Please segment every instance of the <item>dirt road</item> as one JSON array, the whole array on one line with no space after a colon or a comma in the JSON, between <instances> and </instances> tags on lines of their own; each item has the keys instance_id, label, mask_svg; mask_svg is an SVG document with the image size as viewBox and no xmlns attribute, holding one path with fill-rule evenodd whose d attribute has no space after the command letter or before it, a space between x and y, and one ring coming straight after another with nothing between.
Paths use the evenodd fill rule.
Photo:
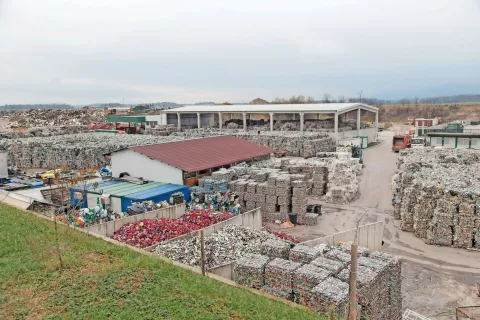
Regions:
<instances>
[{"instance_id":1,"label":"dirt road","mask_svg":"<svg viewBox=\"0 0 480 320\"><path fill-rule=\"evenodd\" d=\"M394 133L389 131L379 132L379 139L381 142L379 145L365 149L363 153L364 163L363 175L359 176L360 180L360 191L361 197L350 205L387 210L393 210L391 202L392 196L391 187L391 180L396 168L396 161L398 154L391 151L391 141Z\"/></svg>"}]
</instances>

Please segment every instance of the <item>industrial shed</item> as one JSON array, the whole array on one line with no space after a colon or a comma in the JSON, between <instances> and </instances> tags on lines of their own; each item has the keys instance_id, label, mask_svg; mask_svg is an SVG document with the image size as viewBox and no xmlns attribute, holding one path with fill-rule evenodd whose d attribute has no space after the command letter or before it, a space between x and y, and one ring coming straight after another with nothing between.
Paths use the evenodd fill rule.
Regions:
<instances>
[{"instance_id":1,"label":"industrial shed","mask_svg":"<svg viewBox=\"0 0 480 320\"><path fill-rule=\"evenodd\" d=\"M220 136L207 138L180 141L151 145L132 147L114 152L111 157L112 165L112 175L117 178L122 173L127 173L131 176L177 184L195 185L197 179L203 175L210 174L212 170L242 162L248 162L268 158L276 150L241 139L230 136Z\"/></svg>"},{"instance_id":2,"label":"industrial shed","mask_svg":"<svg viewBox=\"0 0 480 320\"><path fill-rule=\"evenodd\" d=\"M74 206L86 208L92 208L98 205L101 201L102 196L108 196L111 209L117 212L126 212L128 207L134 202L138 202L151 200L157 203L164 200L168 201L173 193L179 192L183 192L186 202L190 201L190 195L188 186L170 184L168 183L150 181L144 184L138 184L117 180L110 181L101 181L95 189L93 184L73 186L70 190L70 204Z\"/></svg>"},{"instance_id":3,"label":"industrial shed","mask_svg":"<svg viewBox=\"0 0 480 320\"><path fill-rule=\"evenodd\" d=\"M193 126L200 128L210 123L216 118L221 130L225 121L233 119L243 119L243 129L247 131L247 119L256 114L262 114L268 119L270 127L270 131L274 131L274 121L279 120L293 119L297 116L300 123L300 131L304 132L304 124L306 120L318 119L322 116L328 115L332 117L334 122L333 129L330 135L336 141L342 138L358 136L368 136L368 142L377 141L378 125L378 108L367 104L359 103L325 103L321 104L277 104L255 105L222 105L206 106L198 105L181 107L162 111L162 114L167 114L167 124L176 124L179 130L185 125L189 127ZM374 117L374 123L372 128L361 129L361 115L362 111L369 113ZM339 122L353 120L357 123L357 130L343 131L339 131Z\"/></svg>"}]
</instances>

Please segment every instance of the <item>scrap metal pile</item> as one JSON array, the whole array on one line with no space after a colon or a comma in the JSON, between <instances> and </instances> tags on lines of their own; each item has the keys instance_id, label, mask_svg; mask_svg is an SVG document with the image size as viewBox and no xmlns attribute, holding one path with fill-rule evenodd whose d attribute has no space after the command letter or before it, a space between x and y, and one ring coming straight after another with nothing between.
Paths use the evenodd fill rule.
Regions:
<instances>
[{"instance_id":1,"label":"scrap metal pile","mask_svg":"<svg viewBox=\"0 0 480 320\"><path fill-rule=\"evenodd\" d=\"M99 108L84 107L77 109L32 109L16 112L10 115L9 119L10 121L9 127L13 128L20 127L31 127L52 126L75 125L87 125L91 123L102 123L106 122L106 117L103 109Z\"/></svg>"},{"instance_id":2,"label":"scrap metal pile","mask_svg":"<svg viewBox=\"0 0 480 320\"><path fill-rule=\"evenodd\" d=\"M25 138L21 139L0 139L0 149L9 150L8 164L12 166L16 166L22 168L55 168L61 165L65 165L72 169L89 168L101 168L108 164L104 156L105 152L106 153L136 145L143 145L157 143L161 143L180 140L180 138L150 136L140 135L114 135L106 133L86 133L82 134L70 134L58 136Z\"/></svg>"},{"instance_id":3,"label":"scrap metal pile","mask_svg":"<svg viewBox=\"0 0 480 320\"><path fill-rule=\"evenodd\" d=\"M314 248L317 258L310 262L300 262L277 257L275 253L268 255L263 254L247 255L235 261L233 270L234 274L234 280L241 285L263 290L271 294L300 303L316 311L319 315L332 319L344 318L347 314L348 304L348 284L350 273L350 255L348 246L334 247L323 245ZM359 250L357 278L357 302L360 313L359 319L398 320L402 319L401 272L401 261L396 257L389 254L364 250ZM306 252L302 247L298 252ZM285 256L282 248L280 255Z\"/></svg>"},{"instance_id":4,"label":"scrap metal pile","mask_svg":"<svg viewBox=\"0 0 480 320\"><path fill-rule=\"evenodd\" d=\"M480 170L480 151L469 149L416 149L401 152L397 163L398 169L392 180L394 215L395 219L401 219L401 230L412 232L429 244L467 248L480 248L480 181L478 177Z\"/></svg>"},{"instance_id":5,"label":"scrap metal pile","mask_svg":"<svg viewBox=\"0 0 480 320\"><path fill-rule=\"evenodd\" d=\"M156 125L151 127L147 127L145 130L144 134L148 135L163 136L168 136L173 132L174 132L178 131L178 127L176 125L170 124L168 125Z\"/></svg>"},{"instance_id":6,"label":"scrap metal pile","mask_svg":"<svg viewBox=\"0 0 480 320\"><path fill-rule=\"evenodd\" d=\"M81 228L86 227L115 220L124 218L126 215L121 212L117 212L110 210L106 210L101 208L97 206L98 207L92 208L71 209L66 212L56 212L56 216L59 221Z\"/></svg>"},{"instance_id":7,"label":"scrap metal pile","mask_svg":"<svg viewBox=\"0 0 480 320\"><path fill-rule=\"evenodd\" d=\"M84 125L74 125L70 126L58 126L38 127L30 128L25 131L12 131L0 132L0 139L14 139L19 138L42 137L46 137L62 135L70 134L87 133L89 130L88 126Z\"/></svg>"},{"instance_id":8,"label":"scrap metal pile","mask_svg":"<svg viewBox=\"0 0 480 320\"><path fill-rule=\"evenodd\" d=\"M278 150L282 150L287 151L289 156L300 156L302 157L314 155L318 152L326 152L335 150L335 144L332 138L327 133L303 132L288 132L276 131L272 132L268 131L255 132L251 131L232 130L204 129L193 129L180 132L174 132L171 136L190 137L206 137L222 135L229 135L246 140Z\"/></svg>"},{"instance_id":9,"label":"scrap metal pile","mask_svg":"<svg viewBox=\"0 0 480 320\"><path fill-rule=\"evenodd\" d=\"M154 219L146 219L126 224L116 231L112 238L118 241L126 243L133 246L143 248L154 245L159 243L211 225L228 219L233 216L228 213L217 213L210 210L197 210L188 213L177 219L164 218Z\"/></svg>"},{"instance_id":10,"label":"scrap metal pile","mask_svg":"<svg viewBox=\"0 0 480 320\"><path fill-rule=\"evenodd\" d=\"M244 226L234 225L228 225L209 236L205 237L205 262L207 269L219 266L236 260L248 254L259 254L261 249L261 244L270 239L275 239L275 236L266 232L249 228ZM157 245L153 252L173 260L192 266L200 266L200 240L198 236L194 236L186 238L172 241Z\"/></svg>"}]
</instances>

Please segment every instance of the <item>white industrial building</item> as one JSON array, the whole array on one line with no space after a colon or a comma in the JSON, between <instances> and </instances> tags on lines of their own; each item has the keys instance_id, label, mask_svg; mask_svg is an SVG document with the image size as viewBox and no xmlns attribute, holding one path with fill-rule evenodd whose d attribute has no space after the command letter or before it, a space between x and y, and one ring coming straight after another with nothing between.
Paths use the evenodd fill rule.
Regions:
<instances>
[{"instance_id":1,"label":"white industrial building","mask_svg":"<svg viewBox=\"0 0 480 320\"><path fill-rule=\"evenodd\" d=\"M368 136L368 142L377 141L378 125L378 108L370 105L359 103L326 103L322 104L277 104L255 105L226 105L204 106L188 106L161 111L167 115L167 123L177 125L180 130L183 125L192 126L196 121L196 126L200 128L211 123L214 118L220 119L218 122L220 129L225 121L232 119L243 119L243 129L247 130L247 118L249 118L254 114L265 114L269 119L270 127L270 131L274 131L274 120L285 120L298 115L300 122L300 131L304 131L304 124L305 120L318 119L323 115L328 114L332 116L334 121L333 131L330 134L334 140L348 137L359 136ZM362 110L373 113L375 121L372 128L367 128L361 129L361 114ZM357 126L357 130L338 131L339 119L344 121L356 119Z\"/></svg>"},{"instance_id":2,"label":"white industrial building","mask_svg":"<svg viewBox=\"0 0 480 320\"><path fill-rule=\"evenodd\" d=\"M143 177L155 181L161 181L166 183L196 185L197 179L203 175L208 175L214 170L242 162L256 160L270 156L276 150L231 136L213 137L178 141L144 146L138 146L116 151L111 154L112 170L113 177L119 177L123 173L136 177Z\"/></svg>"}]
</instances>

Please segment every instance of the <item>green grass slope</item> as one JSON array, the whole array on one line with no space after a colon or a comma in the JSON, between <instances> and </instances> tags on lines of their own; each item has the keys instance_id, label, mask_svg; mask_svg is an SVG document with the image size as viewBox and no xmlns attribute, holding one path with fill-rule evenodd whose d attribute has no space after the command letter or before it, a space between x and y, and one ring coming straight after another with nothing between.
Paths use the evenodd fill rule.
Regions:
<instances>
[{"instance_id":1,"label":"green grass slope","mask_svg":"<svg viewBox=\"0 0 480 320\"><path fill-rule=\"evenodd\" d=\"M244 289L234 287L212 280L162 261L84 234L59 224L58 235L59 251L56 246L56 236L54 223L0 203L0 319L206 319L321 319L313 313L256 295ZM59 250L64 265L60 269Z\"/></svg>"}]
</instances>

